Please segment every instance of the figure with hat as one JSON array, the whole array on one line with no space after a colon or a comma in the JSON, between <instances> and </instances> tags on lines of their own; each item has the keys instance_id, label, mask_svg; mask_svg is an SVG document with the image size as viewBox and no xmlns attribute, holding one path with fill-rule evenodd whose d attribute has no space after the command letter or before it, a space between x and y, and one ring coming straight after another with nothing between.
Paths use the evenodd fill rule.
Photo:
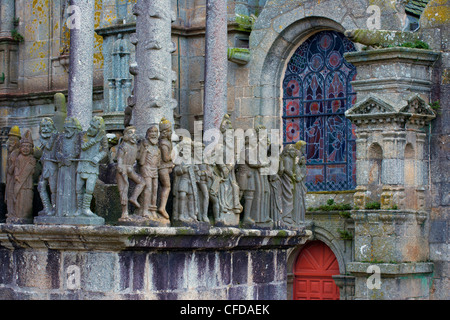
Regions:
<instances>
[{"instance_id":1,"label":"figure with hat","mask_svg":"<svg viewBox=\"0 0 450 320\"><path fill-rule=\"evenodd\" d=\"M15 197L14 196L14 185L15 181L14 176L14 171L17 157L19 153L21 134L18 126L13 126L8 135L7 147L8 149L7 163L6 178L6 188L5 201L7 205L7 212L13 216L14 216Z\"/></svg>"},{"instance_id":2,"label":"figure with hat","mask_svg":"<svg viewBox=\"0 0 450 320\"><path fill-rule=\"evenodd\" d=\"M33 193L33 176L36 165L36 160L33 154L33 149L34 145L32 140L31 131L28 130L20 141L20 151L16 159L14 169L14 196L15 204L13 213L8 213L6 223L24 224L28 224L32 223Z\"/></svg>"}]
</instances>

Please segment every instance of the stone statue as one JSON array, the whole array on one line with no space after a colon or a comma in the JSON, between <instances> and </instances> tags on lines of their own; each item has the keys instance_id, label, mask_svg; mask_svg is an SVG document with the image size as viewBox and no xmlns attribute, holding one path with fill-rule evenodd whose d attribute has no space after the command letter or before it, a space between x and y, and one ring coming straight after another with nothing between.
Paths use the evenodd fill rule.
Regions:
<instances>
[{"instance_id":1,"label":"stone statue","mask_svg":"<svg viewBox=\"0 0 450 320\"><path fill-rule=\"evenodd\" d=\"M204 151L205 145L200 142L194 142L194 148L193 153L194 157L194 161L197 165L198 170L195 171L196 180L199 192L199 198L198 202L199 206L198 215L198 221L210 223L208 216L208 211L210 199L210 193L209 191L212 180L212 176L213 174L210 166L202 161L202 156Z\"/></svg>"},{"instance_id":2,"label":"stone statue","mask_svg":"<svg viewBox=\"0 0 450 320\"><path fill-rule=\"evenodd\" d=\"M307 144L303 141L299 141L294 145L292 144L285 147L281 155L281 164L282 168L281 173L282 195L282 211L283 209L282 222L290 226L292 221L294 223L294 227L304 222L306 210L305 204L306 190L305 182L306 174L306 159L304 156L304 146Z\"/></svg>"},{"instance_id":3,"label":"stone statue","mask_svg":"<svg viewBox=\"0 0 450 320\"><path fill-rule=\"evenodd\" d=\"M106 136L104 119L101 117L96 116L91 120L89 129L83 134L82 140L81 149L77 171L76 191L77 197L77 216L82 216L96 218L104 220L95 215L90 209L92 199L96 183L99 173L99 163L107 156L108 148L108 142Z\"/></svg>"},{"instance_id":4,"label":"stone statue","mask_svg":"<svg viewBox=\"0 0 450 320\"><path fill-rule=\"evenodd\" d=\"M258 173L258 169L256 166L256 159L251 159L250 151L256 151L257 144L255 135L252 135L245 137L245 145L243 151L241 151L245 154L241 155L244 163L236 165L236 174L237 182L239 186L240 190L240 198L244 197L244 205L242 221L245 224L254 224L255 220L251 217L251 213L255 196L256 182L257 177Z\"/></svg>"},{"instance_id":5,"label":"stone statue","mask_svg":"<svg viewBox=\"0 0 450 320\"><path fill-rule=\"evenodd\" d=\"M134 168L138 155L138 148L137 144L136 127L131 126L124 129L123 141L119 146L117 152L117 183L121 199L122 213L121 220L127 219L129 218L128 207L128 201L131 202L137 209L141 207L137 199L142 192L145 186L144 179L136 172ZM132 195L129 200L128 199L129 183L129 179L135 182L136 186Z\"/></svg>"},{"instance_id":6,"label":"stone statue","mask_svg":"<svg viewBox=\"0 0 450 320\"><path fill-rule=\"evenodd\" d=\"M273 221L270 217L270 187L267 174L262 170L270 165L267 159L262 159L260 156L259 148L263 147L267 148L266 141L260 141L264 137L258 133L263 128L258 127L256 130L256 135L251 135L246 137L243 159L245 159L245 164L238 164L236 174L240 190L241 197L245 197L243 223L248 226L262 226L267 227L271 226ZM254 156L250 157L252 153Z\"/></svg>"},{"instance_id":7,"label":"stone statue","mask_svg":"<svg viewBox=\"0 0 450 320\"><path fill-rule=\"evenodd\" d=\"M173 170L172 153L172 148L173 148L171 139L172 135L172 126L171 122L164 118L162 118L159 125L160 135L159 142L159 146L161 153L161 163L158 170L159 180L161 184L161 190L160 203L158 211L164 218L169 219L169 216L166 210L166 206L171 189L170 174Z\"/></svg>"},{"instance_id":8,"label":"stone statue","mask_svg":"<svg viewBox=\"0 0 450 320\"><path fill-rule=\"evenodd\" d=\"M274 223L274 227L281 227L283 226L281 222L282 216L283 216L282 205L281 181L280 174L282 172L283 168L280 161L279 168L278 172L274 174L269 175L268 179L270 187L270 202L269 200L270 216Z\"/></svg>"},{"instance_id":9,"label":"stone statue","mask_svg":"<svg viewBox=\"0 0 450 320\"><path fill-rule=\"evenodd\" d=\"M55 113L52 120L53 120L55 126L57 131L59 132L63 132L64 130L64 126L65 120L67 116L67 112L66 99L64 94L62 93L56 93L54 96Z\"/></svg>"},{"instance_id":10,"label":"stone statue","mask_svg":"<svg viewBox=\"0 0 450 320\"><path fill-rule=\"evenodd\" d=\"M38 188L39 194L41 198L44 209L38 213L41 215L47 215L51 216L55 214L58 166L55 157L55 143L58 137L57 130L52 119L47 117L42 119L39 132L40 134L40 138L38 144L36 153L40 153L40 161L42 165L42 172L39 179ZM50 196L48 192L48 188L50 192Z\"/></svg>"},{"instance_id":11,"label":"stone statue","mask_svg":"<svg viewBox=\"0 0 450 320\"><path fill-rule=\"evenodd\" d=\"M8 140L7 144L8 148L7 164L6 173L6 185L5 198L7 207L7 211L11 216L15 216L14 209L15 205L14 186L15 182L14 175L15 166L17 158L20 152L20 143L21 135L19 127L15 126L11 128L11 129L8 135Z\"/></svg>"},{"instance_id":12,"label":"stone statue","mask_svg":"<svg viewBox=\"0 0 450 320\"><path fill-rule=\"evenodd\" d=\"M32 218L33 200L33 176L36 165L36 160L33 154L33 142L30 130L28 130L22 138L20 142L20 151L16 159L14 167L14 198L15 202L13 214L8 213L6 222L16 224L28 224L32 223L33 217Z\"/></svg>"},{"instance_id":13,"label":"stone statue","mask_svg":"<svg viewBox=\"0 0 450 320\"><path fill-rule=\"evenodd\" d=\"M68 117L65 121L64 126L64 133L60 135L57 141L55 156L58 163L58 178L56 204L56 217L63 217L74 216L77 211L76 184L78 160L81 150L82 128L78 120L72 117Z\"/></svg>"},{"instance_id":14,"label":"stone statue","mask_svg":"<svg viewBox=\"0 0 450 320\"><path fill-rule=\"evenodd\" d=\"M235 163L226 163L226 156L224 161L215 164L213 173L215 175L212 187L214 193L216 188L218 189L217 196L219 210L216 223L223 223L227 225L239 225L239 215L243 209L242 205L240 204L239 193L239 187L236 181L235 170ZM227 130L233 130L229 115L225 115L221 124L220 129L221 133L225 136ZM229 142L226 138L223 146L225 150L234 150L234 140Z\"/></svg>"},{"instance_id":15,"label":"stone statue","mask_svg":"<svg viewBox=\"0 0 450 320\"><path fill-rule=\"evenodd\" d=\"M180 155L183 155L177 158L178 162L173 169L174 177L173 193L174 197L173 220L175 221L188 222L193 222L198 221L198 214L199 206L197 184L195 172L198 171L198 167L192 163L191 152L193 145L192 140L185 138L178 144Z\"/></svg>"},{"instance_id":16,"label":"stone statue","mask_svg":"<svg viewBox=\"0 0 450 320\"><path fill-rule=\"evenodd\" d=\"M294 222L293 216L294 204L294 186L295 176L294 169L297 153L294 145L290 144L285 146L281 154L280 175L281 180L282 208L283 215L282 219L284 222L289 221Z\"/></svg>"},{"instance_id":17,"label":"stone statue","mask_svg":"<svg viewBox=\"0 0 450 320\"><path fill-rule=\"evenodd\" d=\"M140 168L140 172L145 182L144 199L142 205L141 216L145 218L156 219L158 218L157 213L157 202L158 180L158 168L161 163L161 152L158 145L158 129L157 125L152 125L147 131L146 138L142 143L140 149L140 156L139 160Z\"/></svg>"}]
</instances>

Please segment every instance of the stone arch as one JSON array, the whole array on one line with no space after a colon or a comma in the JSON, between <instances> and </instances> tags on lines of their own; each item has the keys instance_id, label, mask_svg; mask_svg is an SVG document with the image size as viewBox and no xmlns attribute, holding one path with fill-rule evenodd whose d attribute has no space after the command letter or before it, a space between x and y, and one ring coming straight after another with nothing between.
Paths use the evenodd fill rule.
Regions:
<instances>
[{"instance_id":1,"label":"stone arch","mask_svg":"<svg viewBox=\"0 0 450 320\"><path fill-rule=\"evenodd\" d=\"M295 264L301 251L308 242L312 241L317 240L321 241L330 248L336 257L337 261L338 261L340 274L346 274L346 262L343 248L341 246L340 242L341 240L335 236L328 230L324 228L318 226L314 226L313 230L313 237L306 242L306 243L289 250L287 256L287 277L288 281L287 286L287 295L288 299L292 300L293 288L294 270Z\"/></svg>"},{"instance_id":2,"label":"stone arch","mask_svg":"<svg viewBox=\"0 0 450 320\"><path fill-rule=\"evenodd\" d=\"M320 31L331 30L344 33L348 29L367 29L367 20L371 15L366 10L372 2L368 0L351 0L347 1L333 0L318 2L314 0L305 0L300 2L281 1L267 3L255 23L250 38L251 59L249 66L249 84L254 87L253 93L251 114L245 116L258 117L259 121L268 128L280 128L281 101L280 103L282 77L289 59L303 40ZM381 28L389 30L400 30L401 25L395 8L389 4L380 3L381 7Z\"/></svg>"},{"instance_id":3,"label":"stone arch","mask_svg":"<svg viewBox=\"0 0 450 320\"><path fill-rule=\"evenodd\" d=\"M258 95L260 98L256 104L260 107L256 110L258 116L263 116L271 122L263 124L270 128L280 128L281 114L282 79L287 63L297 47L305 40L314 34L321 31L328 30L338 31L343 33L346 30L340 24L328 18L308 17L294 22L283 30L274 40L265 54L264 60L260 63L256 60L251 67L251 74L256 74L250 77L256 81L254 84L257 88Z\"/></svg>"}]
</instances>

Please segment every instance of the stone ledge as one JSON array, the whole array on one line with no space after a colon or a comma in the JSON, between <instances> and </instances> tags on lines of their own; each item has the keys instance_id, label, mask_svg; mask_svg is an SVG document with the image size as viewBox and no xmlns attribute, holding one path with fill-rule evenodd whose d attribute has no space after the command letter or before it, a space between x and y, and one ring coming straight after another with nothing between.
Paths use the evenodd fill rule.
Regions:
<instances>
[{"instance_id":1,"label":"stone ledge","mask_svg":"<svg viewBox=\"0 0 450 320\"><path fill-rule=\"evenodd\" d=\"M412 61L416 64L422 63L428 65L433 64L439 57L440 53L432 50L418 49L414 48L396 47L388 48L372 50L354 52L346 53L344 56L348 62L353 64L364 63L387 60L392 61L393 59L404 60L408 60Z\"/></svg>"},{"instance_id":2,"label":"stone ledge","mask_svg":"<svg viewBox=\"0 0 450 320\"><path fill-rule=\"evenodd\" d=\"M159 227L99 226L37 225L22 225L0 224L0 246L11 250L16 249L36 249L73 250L118 251L129 249L160 250L172 250L187 249L202 250L229 249L244 249L249 248L256 249L287 248L303 244L310 236L311 232L302 227L298 231L286 230L265 230L230 228L220 228L214 227L204 230L191 228L169 227L163 228Z\"/></svg>"},{"instance_id":3,"label":"stone ledge","mask_svg":"<svg viewBox=\"0 0 450 320\"><path fill-rule=\"evenodd\" d=\"M434 263L430 262L418 262L390 263L382 263L360 262L352 262L347 264L347 272L354 274L363 274L368 275L372 274L367 272L367 268L370 266L378 266L380 269L381 276L391 276L423 274L432 273L434 268Z\"/></svg>"}]
</instances>

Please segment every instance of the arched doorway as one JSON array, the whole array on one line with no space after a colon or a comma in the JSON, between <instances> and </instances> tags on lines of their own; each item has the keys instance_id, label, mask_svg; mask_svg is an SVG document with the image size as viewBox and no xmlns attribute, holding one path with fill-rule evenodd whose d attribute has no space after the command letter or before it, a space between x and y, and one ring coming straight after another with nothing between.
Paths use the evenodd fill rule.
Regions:
<instances>
[{"instance_id":1,"label":"arched doorway","mask_svg":"<svg viewBox=\"0 0 450 320\"><path fill-rule=\"evenodd\" d=\"M338 262L332 250L324 243L320 241L312 241L305 245L298 255L294 268L293 300L339 300L340 296L339 289L332 278L332 275L340 275Z\"/></svg>"}]
</instances>

